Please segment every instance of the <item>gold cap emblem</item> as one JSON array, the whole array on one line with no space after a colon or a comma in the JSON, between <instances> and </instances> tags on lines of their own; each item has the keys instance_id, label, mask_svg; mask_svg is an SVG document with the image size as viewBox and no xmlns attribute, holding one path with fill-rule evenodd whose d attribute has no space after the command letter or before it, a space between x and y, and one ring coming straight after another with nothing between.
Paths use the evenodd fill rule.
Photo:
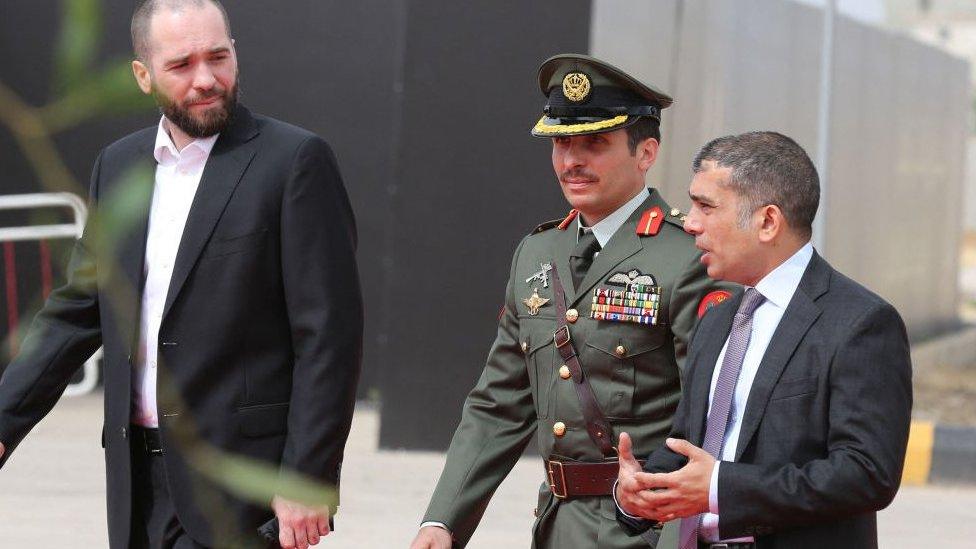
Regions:
<instances>
[{"instance_id":1,"label":"gold cap emblem","mask_svg":"<svg viewBox=\"0 0 976 549\"><path fill-rule=\"evenodd\" d=\"M579 72L570 72L565 75L562 83L563 93L567 100L577 103L581 102L587 99L592 91L591 80L586 74Z\"/></svg>"}]
</instances>

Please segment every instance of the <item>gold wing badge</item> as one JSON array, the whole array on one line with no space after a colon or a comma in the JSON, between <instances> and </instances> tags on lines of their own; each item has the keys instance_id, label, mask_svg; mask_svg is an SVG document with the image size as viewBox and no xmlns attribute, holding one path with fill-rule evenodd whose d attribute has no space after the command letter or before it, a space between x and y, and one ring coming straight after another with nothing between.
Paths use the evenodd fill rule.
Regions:
<instances>
[{"instance_id":1,"label":"gold wing badge","mask_svg":"<svg viewBox=\"0 0 976 549\"><path fill-rule=\"evenodd\" d=\"M538 288L533 288L533 294L528 298L523 299L523 303L528 307L528 311L530 315L534 316L538 314L540 308L548 303L551 299L539 297Z\"/></svg>"},{"instance_id":2,"label":"gold wing badge","mask_svg":"<svg viewBox=\"0 0 976 549\"><path fill-rule=\"evenodd\" d=\"M656 279L650 274L644 274L635 269L625 273L621 272L615 273L607 279L606 283L611 285L622 286L627 286L635 284L650 286L656 286Z\"/></svg>"}]
</instances>

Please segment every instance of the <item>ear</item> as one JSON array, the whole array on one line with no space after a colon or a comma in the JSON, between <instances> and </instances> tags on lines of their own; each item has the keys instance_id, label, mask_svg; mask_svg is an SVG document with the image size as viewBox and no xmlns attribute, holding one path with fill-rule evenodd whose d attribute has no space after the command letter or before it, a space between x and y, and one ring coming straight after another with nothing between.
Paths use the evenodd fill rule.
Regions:
<instances>
[{"instance_id":1,"label":"ear","mask_svg":"<svg viewBox=\"0 0 976 549\"><path fill-rule=\"evenodd\" d=\"M133 73L141 91L147 95L151 93L152 87L152 81L149 69L145 64L138 60L134 60L132 63L132 67Z\"/></svg>"},{"instance_id":2,"label":"ear","mask_svg":"<svg viewBox=\"0 0 976 549\"><path fill-rule=\"evenodd\" d=\"M758 209L756 215L760 216L759 223L759 237L760 241L766 243L774 241L786 228L786 220L780 208L776 205L766 205Z\"/></svg>"},{"instance_id":3,"label":"ear","mask_svg":"<svg viewBox=\"0 0 976 549\"><path fill-rule=\"evenodd\" d=\"M638 159L638 166L641 171L646 172L652 167L656 160L659 148L659 143L657 139L652 138L648 138L638 144L635 153Z\"/></svg>"}]
</instances>

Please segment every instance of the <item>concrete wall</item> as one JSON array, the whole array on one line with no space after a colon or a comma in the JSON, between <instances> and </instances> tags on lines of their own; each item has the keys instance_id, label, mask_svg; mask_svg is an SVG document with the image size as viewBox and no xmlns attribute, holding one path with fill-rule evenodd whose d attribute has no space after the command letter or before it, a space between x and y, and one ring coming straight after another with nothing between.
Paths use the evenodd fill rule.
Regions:
<instances>
[{"instance_id":1,"label":"concrete wall","mask_svg":"<svg viewBox=\"0 0 976 549\"><path fill-rule=\"evenodd\" d=\"M831 114L830 152L826 200L820 211L826 218L825 240L819 249L834 266L891 301L907 320L912 339L922 339L957 323L957 275L969 102L968 63L906 37L840 17L836 19ZM757 129L777 130L793 137L816 159L822 13L808 6L781 0L673 0L643 3L624 0L600 0L593 3L590 52L638 73L675 96L674 107L665 111L662 156L648 178L671 201L686 207L691 158L701 145L716 136Z\"/></svg>"}]
</instances>

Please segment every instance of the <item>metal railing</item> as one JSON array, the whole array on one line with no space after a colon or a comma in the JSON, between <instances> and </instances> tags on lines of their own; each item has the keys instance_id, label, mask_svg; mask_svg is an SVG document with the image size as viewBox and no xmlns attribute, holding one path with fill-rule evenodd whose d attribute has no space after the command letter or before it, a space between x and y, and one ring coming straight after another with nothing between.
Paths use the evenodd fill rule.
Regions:
<instances>
[{"instance_id":1,"label":"metal railing","mask_svg":"<svg viewBox=\"0 0 976 549\"><path fill-rule=\"evenodd\" d=\"M70 208L73 214L73 223L11 227L0 228L0 242L43 241L52 239L73 238L80 238L84 229L88 213L87 207L83 199L72 193L61 192L57 193L38 193L11 195L0 195L0 210L26 210L46 208ZM76 383L69 384L64 393L69 396L87 394L96 388L98 379L98 365L103 353L101 348L84 363L82 379Z\"/></svg>"}]
</instances>

